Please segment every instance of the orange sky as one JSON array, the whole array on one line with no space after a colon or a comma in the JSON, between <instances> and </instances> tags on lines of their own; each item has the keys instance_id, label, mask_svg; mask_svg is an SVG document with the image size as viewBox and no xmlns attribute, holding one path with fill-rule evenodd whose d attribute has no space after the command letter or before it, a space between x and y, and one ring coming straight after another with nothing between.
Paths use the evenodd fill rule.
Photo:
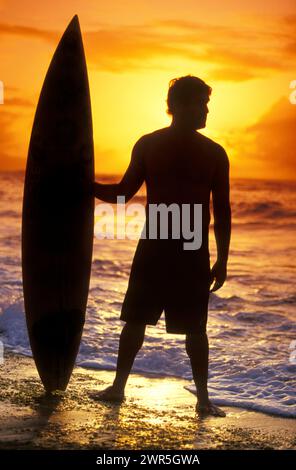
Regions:
<instances>
[{"instance_id":1,"label":"orange sky","mask_svg":"<svg viewBox=\"0 0 296 470\"><path fill-rule=\"evenodd\" d=\"M289 101L289 83L296 78L296 0L266 1L258 0L202 0L151 0L147 1L133 0L100 2L96 0L32 1L0 0L0 78L4 83L4 104L0 106L0 169L24 168L34 112L44 77L53 53L60 37L73 15L78 13L83 34L88 65L92 101L97 174L109 172L122 173L128 165L133 144L143 134L168 125L171 119L166 115L166 96L168 83L171 78L187 74L198 75L213 87L207 128L203 132L226 147L231 163L231 175L240 177L295 178L296 161L294 149L295 145L296 109Z\"/></svg>"}]
</instances>

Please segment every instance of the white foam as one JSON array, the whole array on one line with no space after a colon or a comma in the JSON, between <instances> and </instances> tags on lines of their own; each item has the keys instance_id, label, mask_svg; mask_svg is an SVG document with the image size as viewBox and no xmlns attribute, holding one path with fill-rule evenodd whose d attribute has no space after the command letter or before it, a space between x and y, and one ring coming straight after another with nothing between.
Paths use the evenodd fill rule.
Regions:
<instances>
[{"instance_id":1,"label":"white foam","mask_svg":"<svg viewBox=\"0 0 296 470\"><path fill-rule=\"evenodd\" d=\"M26 326L23 302L19 302L10 306L4 310L0 317L0 337L4 343L4 347L9 349L17 353L28 355L31 355L31 350L30 348L28 335Z\"/></svg>"}]
</instances>

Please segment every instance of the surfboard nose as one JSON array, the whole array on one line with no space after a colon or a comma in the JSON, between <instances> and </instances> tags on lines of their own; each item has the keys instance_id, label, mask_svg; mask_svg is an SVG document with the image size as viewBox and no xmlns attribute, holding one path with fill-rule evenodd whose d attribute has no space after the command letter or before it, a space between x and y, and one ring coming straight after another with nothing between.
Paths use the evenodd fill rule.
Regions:
<instances>
[{"instance_id":1,"label":"surfboard nose","mask_svg":"<svg viewBox=\"0 0 296 470\"><path fill-rule=\"evenodd\" d=\"M80 26L79 19L77 14L75 14L68 25L66 29L66 32L73 30L80 30Z\"/></svg>"},{"instance_id":2,"label":"surfboard nose","mask_svg":"<svg viewBox=\"0 0 296 470\"><path fill-rule=\"evenodd\" d=\"M78 56L78 49L81 48L82 42L82 35L78 15L74 15L63 34L56 50L55 55L58 55L60 50L68 52L74 58ZM66 55L63 51L63 57L64 61ZM65 67L67 68L66 62Z\"/></svg>"}]
</instances>

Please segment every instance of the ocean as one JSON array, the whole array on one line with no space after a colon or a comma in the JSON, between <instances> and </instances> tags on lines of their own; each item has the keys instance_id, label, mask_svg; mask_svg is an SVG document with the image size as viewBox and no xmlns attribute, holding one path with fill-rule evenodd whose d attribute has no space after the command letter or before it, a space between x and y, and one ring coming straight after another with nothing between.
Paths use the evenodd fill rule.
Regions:
<instances>
[{"instance_id":1,"label":"ocean","mask_svg":"<svg viewBox=\"0 0 296 470\"><path fill-rule=\"evenodd\" d=\"M231 198L233 222L227 281L221 289L210 295L208 329L210 349L209 390L211 398L219 405L236 406L288 417L296 417L296 292L295 285L296 263L296 182L259 180L233 179L231 183ZM85 327L78 357L77 364L86 368L115 370L119 337L123 323L119 318L121 305L127 287L129 272L137 241L116 239L100 240L95 237L91 281ZM31 355L25 324L21 272L21 248L20 244L23 173L1 173L0 178L0 284L0 337L5 349L26 355ZM189 360L185 352L184 335L166 334L163 315L157 325L147 327L144 344L135 361L133 371L143 375L172 376L186 378L189 388L193 385ZM215 262L215 246L212 221L210 231L211 263ZM132 201L143 203L145 197L143 188ZM105 177L99 181L113 182L115 178Z\"/></svg>"}]
</instances>

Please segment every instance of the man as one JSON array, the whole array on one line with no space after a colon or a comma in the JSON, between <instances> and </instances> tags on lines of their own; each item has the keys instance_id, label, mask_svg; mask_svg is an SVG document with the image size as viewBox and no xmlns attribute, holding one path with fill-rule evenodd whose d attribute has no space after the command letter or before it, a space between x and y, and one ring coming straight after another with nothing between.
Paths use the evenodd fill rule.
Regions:
<instances>
[{"instance_id":1,"label":"man","mask_svg":"<svg viewBox=\"0 0 296 470\"><path fill-rule=\"evenodd\" d=\"M146 324L155 325L164 309L167 333L186 334L186 350L189 357L197 393L196 412L201 415L225 416L224 412L210 401L207 388L208 370L208 342L206 330L210 286L215 281L212 291L219 289L226 280L231 227L231 211L229 197L229 161L226 153L220 145L196 131L205 127L208 110L207 104L212 89L199 78L190 75L170 81L167 99L168 114L172 115L171 125L142 136L134 146L129 167L119 184L106 184L94 183L94 193L97 198L114 203L119 195L125 197L127 201L134 195L145 181L147 189L146 221L149 227L148 208L150 204L171 204L186 205L202 204L202 244L198 250L184 250L182 237L178 240L171 238L159 239L140 238L133 261L128 287L119 317L126 322L120 336L116 375L113 384L100 392L96 397L101 400L120 401L124 398L124 389L135 358L143 343ZM217 248L217 260L211 270L208 242L210 215L210 195L212 191L214 227Z\"/></svg>"}]
</instances>

